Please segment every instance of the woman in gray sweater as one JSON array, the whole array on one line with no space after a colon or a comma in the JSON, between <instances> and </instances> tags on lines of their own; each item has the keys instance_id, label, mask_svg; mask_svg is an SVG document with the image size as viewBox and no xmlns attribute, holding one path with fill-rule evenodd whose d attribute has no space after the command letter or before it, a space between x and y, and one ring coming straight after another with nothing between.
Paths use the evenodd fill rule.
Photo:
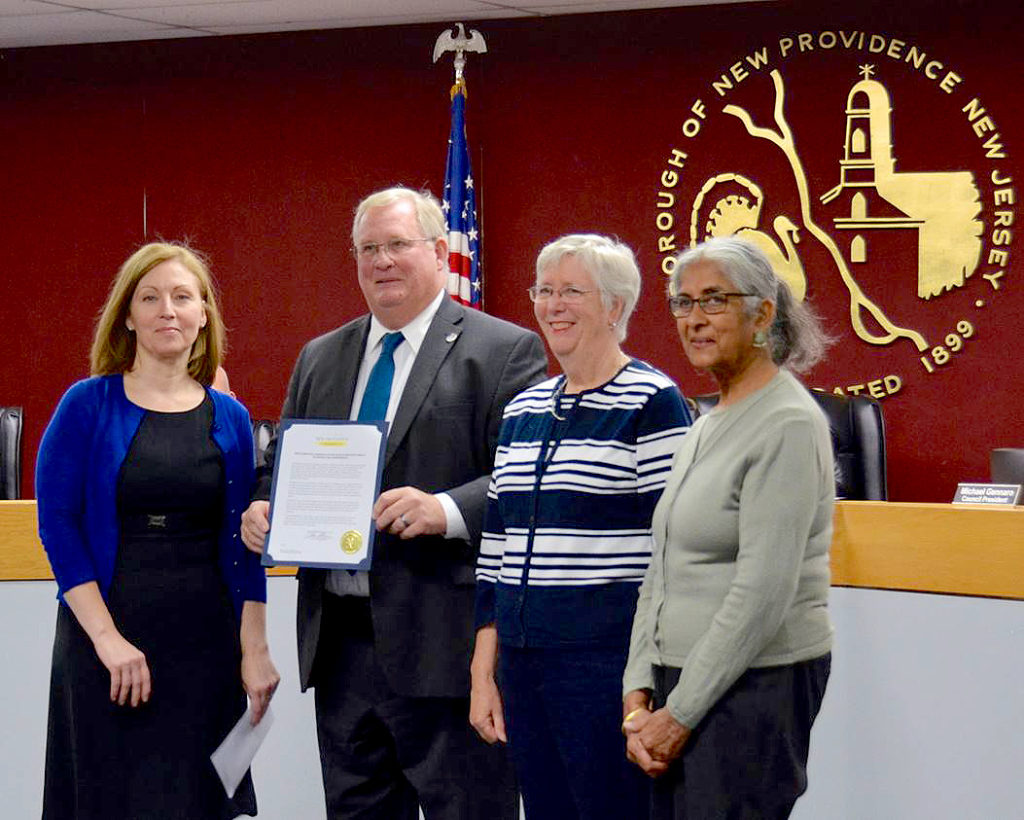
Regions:
<instances>
[{"instance_id":1,"label":"woman in gray sweater","mask_svg":"<svg viewBox=\"0 0 1024 820\"><path fill-rule=\"evenodd\" d=\"M670 305L687 358L696 367L712 373L720 388L718 407L696 421L680 448L653 520L655 551L640 592L624 683L624 723L628 756L653 778L652 818L786 818L805 787L809 733L819 708L829 673L832 632L827 611L834 489L832 450L827 422L815 402L790 371L807 369L822 357L827 341L814 315L794 298L758 248L732 237L712 240L681 254L670 282Z\"/></svg>"}]
</instances>

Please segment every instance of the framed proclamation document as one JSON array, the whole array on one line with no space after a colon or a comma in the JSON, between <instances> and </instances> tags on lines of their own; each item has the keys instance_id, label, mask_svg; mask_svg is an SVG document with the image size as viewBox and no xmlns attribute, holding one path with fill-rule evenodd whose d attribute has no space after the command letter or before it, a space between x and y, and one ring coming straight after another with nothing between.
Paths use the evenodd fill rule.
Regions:
<instances>
[{"instance_id":1,"label":"framed proclamation document","mask_svg":"<svg viewBox=\"0 0 1024 820\"><path fill-rule=\"evenodd\" d=\"M375 532L372 509L380 488L387 427L385 422L322 421L285 419L279 428L271 494L270 530L263 556L264 566L287 565L305 567L369 569L371 565Z\"/></svg>"}]
</instances>

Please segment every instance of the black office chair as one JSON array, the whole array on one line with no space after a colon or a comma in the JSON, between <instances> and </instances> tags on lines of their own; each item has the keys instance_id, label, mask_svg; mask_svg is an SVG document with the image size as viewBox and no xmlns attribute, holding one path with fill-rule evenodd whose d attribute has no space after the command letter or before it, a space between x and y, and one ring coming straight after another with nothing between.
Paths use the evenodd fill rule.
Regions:
<instances>
[{"instance_id":1,"label":"black office chair","mask_svg":"<svg viewBox=\"0 0 1024 820\"><path fill-rule=\"evenodd\" d=\"M693 417L696 418L709 412L716 406L719 400L719 394L716 393L712 394L707 394L687 397Z\"/></svg>"},{"instance_id":2,"label":"black office chair","mask_svg":"<svg viewBox=\"0 0 1024 820\"><path fill-rule=\"evenodd\" d=\"M16 500L20 498L21 467L21 446L23 411L21 407L0 407L0 500Z\"/></svg>"},{"instance_id":3,"label":"black office chair","mask_svg":"<svg viewBox=\"0 0 1024 820\"><path fill-rule=\"evenodd\" d=\"M850 500L887 500L887 469L883 415L880 403L863 396L845 396L812 390L811 394L821 407L829 424L831 434L835 466L836 498ZM711 410L718 402L718 393L689 397L700 416Z\"/></svg>"},{"instance_id":4,"label":"black office chair","mask_svg":"<svg viewBox=\"0 0 1024 820\"><path fill-rule=\"evenodd\" d=\"M1000 448L992 450L990 456L991 482L997 484L1017 484L1024 485L1024 448Z\"/></svg>"},{"instance_id":5,"label":"black office chair","mask_svg":"<svg viewBox=\"0 0 1024 820\"><path fill-rule=\"evenodd\" d=\"M261 467L265 465L266 461L266 450L271 440L276 434L278 423L271 420L253 420L252 425L256 462L256 466Z\"/></svg>"},{"instance_id":6,"label":"black office chair","mask_svg":"<svg viewBox=\"0 0 1024 820\"><path fill-rule=\"evenodd\" d=\"M828 420L832 437L836 476L836 494L838 499L888 501L884 420L881 406L878 402L863 396L845 396L812 390L811 394L822 408Z\"/></svg>"}]
</instances>

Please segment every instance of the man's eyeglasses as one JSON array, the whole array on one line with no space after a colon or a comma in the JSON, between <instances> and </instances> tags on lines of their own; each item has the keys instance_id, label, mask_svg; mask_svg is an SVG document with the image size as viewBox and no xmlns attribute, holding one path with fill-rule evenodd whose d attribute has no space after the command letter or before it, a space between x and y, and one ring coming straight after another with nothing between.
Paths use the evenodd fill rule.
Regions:
<instances>
[{"instance_id":1,"label":"man's eyeglasses","mask_svg":"<svg viewBox=\"0 0 1024 820\"><path fill-rule=\"evenodd\" d=\"M553 298L556 296L564 302L568 304L578 304L583 301L584 296L595 291L592 290L584 290L572 285L557 289L548 286L533 286L527 289L532 302L543 302Z\"/></svg>"},{"instance_id":2,"label":"man's eyeglasses","mask_svg":"<svg viewBox=\"0 0 1024 820\"><path fill-rule=\"evenodd\" d=\"M355 258L368 260L376 257L378 251L384 251L391 259L409 252L417 242L431 242L435 240L428 238L394 238L384 242L367 242L355 246L350 249Z\"/></svg>"},{"instance_id":3,"label":"man's eyeglasses","mask_svg":"<svg viewBox=\"0 0 1024 820\"><path fill-rule=\"evenodd\" d=\"M756 294L733 292L712 292L695 299L685 295L672 296L668 299L670 310L676 318L684 318L690 315L695 304L699 305L703 314L710 315L723 313L726 309L729 297L743 297L752 296Z\"/></svg>"}]
</instances>

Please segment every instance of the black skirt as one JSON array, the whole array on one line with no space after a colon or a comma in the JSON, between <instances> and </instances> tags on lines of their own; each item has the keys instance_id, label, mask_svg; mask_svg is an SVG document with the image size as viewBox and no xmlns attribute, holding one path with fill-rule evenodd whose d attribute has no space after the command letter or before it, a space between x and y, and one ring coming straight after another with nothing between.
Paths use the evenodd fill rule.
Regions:
<instances>
[{"instance_id":1,"label":"black skirt","mask_svg":"<svg viewBox=\"0 0 1024 820\"><path fill-rule=\"evenodd\" d=\"M232 799L228 799L209 758L247 706L241 682L238 626L217 561L217 534L223 509L221 453L210 438L210 400L189 413L147 413L122 468L118 494L121 532L115 575L106 600L115 624L127 640L145 653L152 680L151 701L136 708L110 703L110 674L100 662L87 635L65 604L59 605L53 656L43 812L44 820L158 820L223 820L256 813L255 797L248 773Z\"/></svg>"},{"instance_id":2,"label":"black skirt","mask_svg":"<svg viewBox=\"0 0 1024 820\"><path fill-rule=\"evenodd\" d=\"M820 709L830 671L831 654L784 666L747 669L714 705L690 735L680 757L671 763L667 772L652 782L651 820L784 820L789 817L795 802L807 787L806 769L811 728ZM654 707L662 707L681 676L679 668L655 667Z\"/></svg>"}]
</instances>

